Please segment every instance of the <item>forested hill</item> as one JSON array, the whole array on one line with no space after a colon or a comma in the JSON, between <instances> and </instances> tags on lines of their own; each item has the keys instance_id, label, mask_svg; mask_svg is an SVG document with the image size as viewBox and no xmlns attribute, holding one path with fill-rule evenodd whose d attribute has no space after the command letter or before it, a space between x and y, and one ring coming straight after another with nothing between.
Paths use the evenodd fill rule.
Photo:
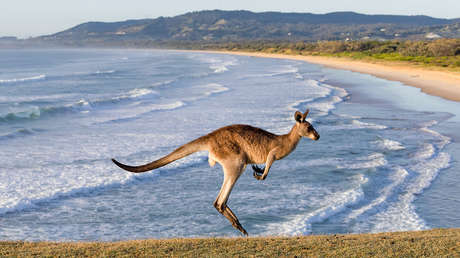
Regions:
<instances>
[{"instance_id":1,"label":"forested hill","mask_svg":"<svg viewBox=\"0 0 460 258\"><path fill-rule=\"evenodd\" d=\"M460 38L460 19L442 19L425 16L375 15L367 15L351 12L339 12L324 14L267 12L257 13L246 11L227 11L214 10L193 12L173 17L162 17L154 19L132 20L108 23L104 22L88 22L55 34L36 38L34 40L81 45L94 43L107 44L118 44L122 42L126 44L134 42L197 41L230 41L253 40L274 40L293 41L304 40L308 41L327 40L391 39L414 39L448 37Z\"/></svg>"}]
</instances>

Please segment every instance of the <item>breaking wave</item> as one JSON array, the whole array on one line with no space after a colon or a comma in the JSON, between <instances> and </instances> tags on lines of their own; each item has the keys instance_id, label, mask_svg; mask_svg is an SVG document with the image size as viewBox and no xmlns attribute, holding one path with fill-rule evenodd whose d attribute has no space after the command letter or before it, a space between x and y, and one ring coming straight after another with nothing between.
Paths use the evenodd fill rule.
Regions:
<instances>
[{"instance_id":1,"label":"breaking wave","mask_svg":"<svg viewBox=\"0 0 460 258\"><path fill-rule=\"evenodd\" d=\"M0 84L6 84L15 83L26 82L33 81L42 80L46 79L46 75L44 74L40 74L42 75L28 77L20 78L4 79L0 79Z\"/></svg>"}]
</instances>

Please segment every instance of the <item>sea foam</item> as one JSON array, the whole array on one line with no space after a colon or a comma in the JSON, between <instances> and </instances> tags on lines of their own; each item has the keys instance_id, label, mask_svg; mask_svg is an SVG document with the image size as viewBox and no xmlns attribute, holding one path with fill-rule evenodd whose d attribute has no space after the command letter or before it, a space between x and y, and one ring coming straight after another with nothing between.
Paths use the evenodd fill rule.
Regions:
<instances>
[{"instance_id":1,"label":"sea foam","mask_svg":"<svg viewBox=\"0 0 460 258\"><path fill-rule=\"evenodd\" d=\"M378 146L378 148L382 149L391 150L402 150L406 148L400 143L400 142L388 139L380 139L374 142L373 143Z\"/></svg>"},{"instance_id":2,"label":"sea foam","mask_svg":"<svg viewBox=\"0 0 460 258\"><path fill-rule=\"evenodd\" d=\"M396 194L395 189L403 183L408 174L407 170L401 167L397 167L392 171L393 173L389 176L392 181L389 185L387 185L379 191L379 196L366 205L351 211L347 218L347 222L354 220L361 216L365 213L375 209L382 204L386 202L391 195Z\"/></svg>"},{"instance_id":3,"label":"sea foam","mask_svg":"<svg viewBox=\"0 0 460 258\"><path fill-rule=\"evenodd\" d=\"M322 201L323 206L308 213L289 216L285 222L272 224L270 222L267 226L267 232L271 235L302 235L311 233L312 228L312 224L322 222L331 217L347 209L351 205L359 202L364 198L364 194L361 188L361 184L365 183L368 180L364 177L360 177L360 182L356 188L340 192L332 193L326 197L326 199Z\"/></svg>"},{"instance_id":4,"label":"sea foam","mask_svg":"<svg viewBox=\"0 0 460 258\"><path fill-rule=\"evenodd\" d=\"M201 153L198 153L159 169L154 173L137 174L127 173L114 167L112 163L104 160L95 162L91 164L72 164L58 165L53 168L48 166L36 168L22 169L22 178L11 176L4 180L0 181L0 211L0 215L7 213L36 208L39 204L65 197L74 196L119 186L123 184L134 183L140 180L159 176L160 172L163 176L178 169L181 171L188 166L199 163L203 163L207 161L207 156ZM8 185L15 185L16 189L11 189ZM39 174L39 179L33 176ZM133 160L139 164L139 161ZM24 180L28 178L32 180Z\"/></svg>"},{"instance_id":5,"label":"sea foam","mask_svg":"<svg viewBox=\"0 0 460 258\"><path fill-rule=\"evenodd\" d=\"M32 81L40 80L44 80L46 77L46 75L44 74L40 74L42 75L28 77L20 78L4 79L0 79L0 84L16 83Z\"/></svg>"}]
</instances>

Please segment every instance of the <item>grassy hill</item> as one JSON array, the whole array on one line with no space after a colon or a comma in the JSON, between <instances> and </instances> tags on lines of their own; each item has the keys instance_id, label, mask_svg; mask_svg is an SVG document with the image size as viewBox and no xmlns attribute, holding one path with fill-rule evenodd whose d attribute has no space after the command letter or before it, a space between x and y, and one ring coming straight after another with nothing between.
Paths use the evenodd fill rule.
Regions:
<instances>
[{"instance_id":1,"label":"grassy hill","mask_svg":"<svg viewBox=\"0 0 460 258\"><path fill-rule=\"evenodd\" d=\"M161 43L174 41L189 42L220 42L252 40L302 41L375 39L379 40L398 39L416 39L444 37L455 38L460 38L460 19L443 19L424 16L378 15L368 15L351 12L337 12L325 14L268 12L256 13L248 11L229 11L214 10L193 12L173 17L160 17L156 19L131 20L111 23L99 22L90 22L78 25L67 30L50 35L35 38L31 42L42 43L49 42L74 46L117 46L146 47Z\"/></svg>"},{"instance_id":2,"label":"grassy hill","mask_svg":"<svg viewBox=\"0 0 460 258\"><path fill-rule=\"evenodd\" d=\"M366 257L370 256L389 257L460 257L460 229L437 229L427 231L350 235L327 235L292 237L218 238L186 239L151 240L136 240L120 242L65 242L61 243L51 242L0 242L0 256L13 256L28 257L32 256L89 257L162 257L166 256L203 257L277 257L281 256L300 257L320 256L329 257Z\"/></svg>"}]
</instances>

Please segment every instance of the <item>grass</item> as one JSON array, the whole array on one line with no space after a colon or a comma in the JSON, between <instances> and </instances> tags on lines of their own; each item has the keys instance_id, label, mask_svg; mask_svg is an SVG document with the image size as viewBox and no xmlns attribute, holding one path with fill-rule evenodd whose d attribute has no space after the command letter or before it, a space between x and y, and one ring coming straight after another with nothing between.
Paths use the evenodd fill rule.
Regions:
<instances>
[{"instance_id":1,"label":"grass","mask_svg":"<svg viewBox=\"0 0 460 258\"><path fill-rule=\"evenodd\" d=\"M369 234L323 235L292 237L207 238L195 239L137 240L117 242L32 242L12 241L0 242L0 257L8 256L19 257L42 256L49 257L161 257L167 256L180 257L272 257L276 256L303 257L319 256L330 257L366 257L370 256L387 257L460 257L460 229L434 229L436 230L405 232Z\"/></svg>"}]
</instances>

